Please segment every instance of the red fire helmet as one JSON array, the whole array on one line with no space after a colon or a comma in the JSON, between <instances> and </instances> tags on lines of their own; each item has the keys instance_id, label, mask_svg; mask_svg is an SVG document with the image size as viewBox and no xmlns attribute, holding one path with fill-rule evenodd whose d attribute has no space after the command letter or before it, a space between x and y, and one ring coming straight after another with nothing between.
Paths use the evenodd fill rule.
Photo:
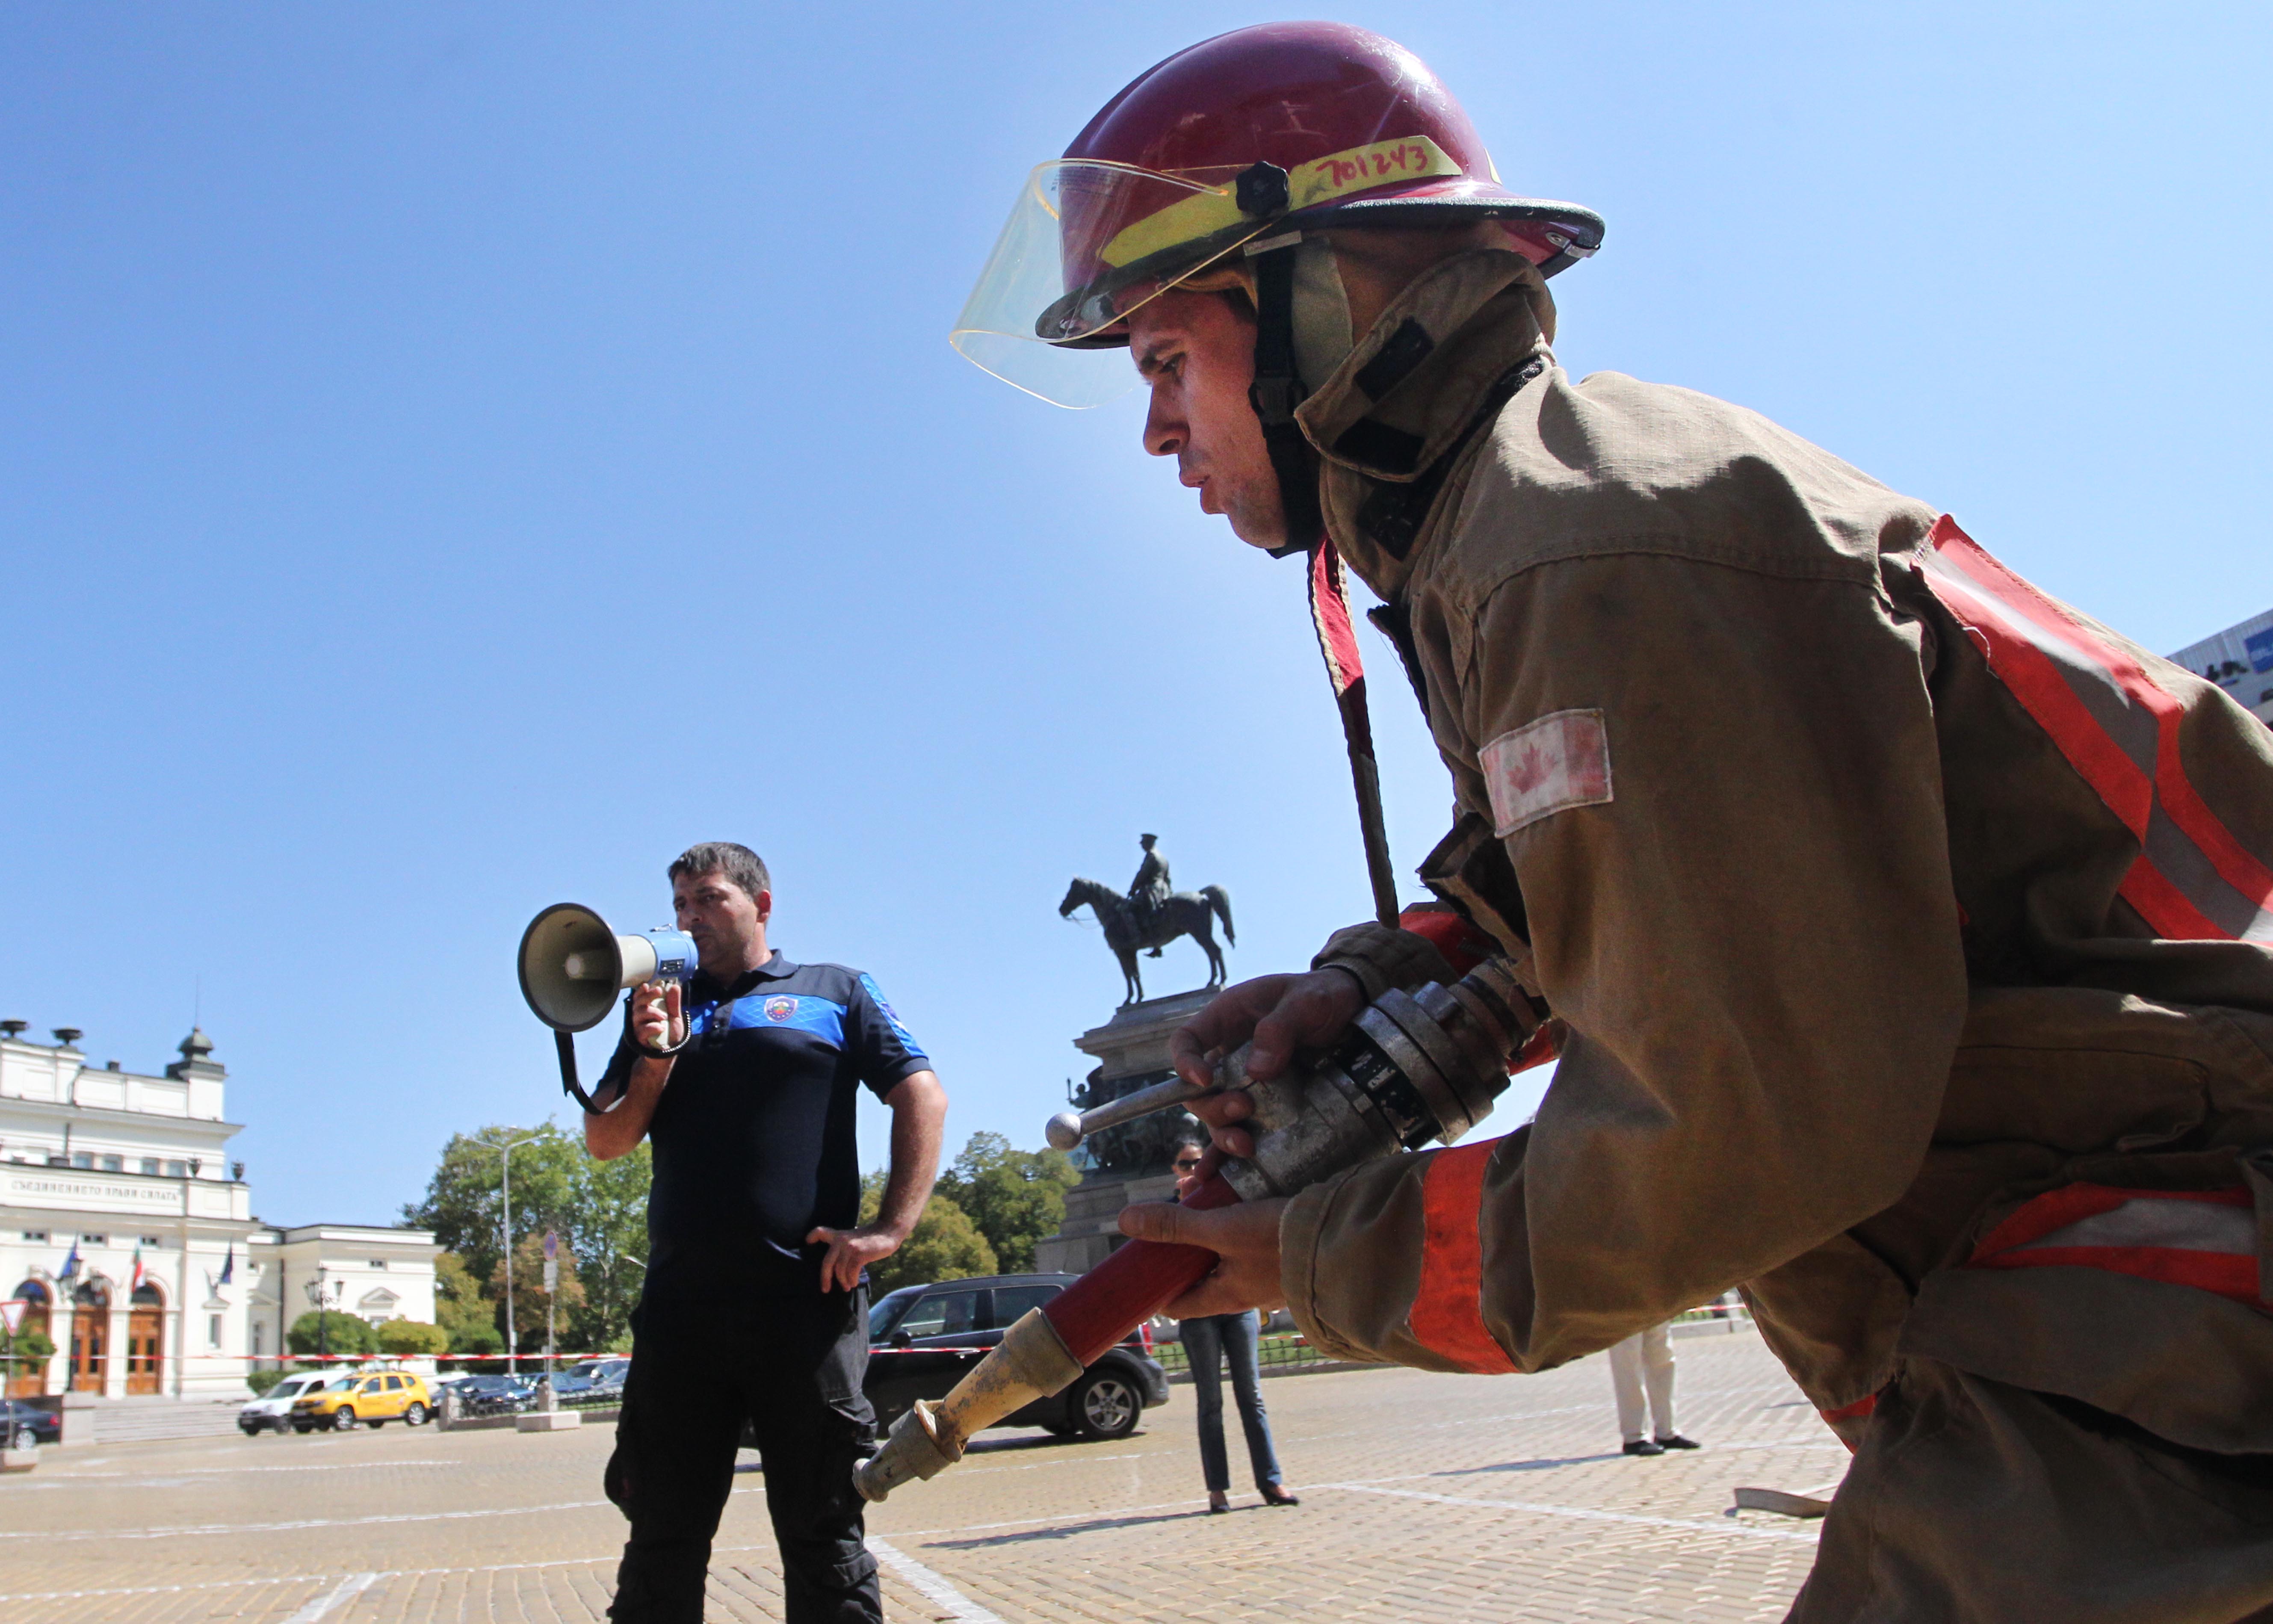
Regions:
<instances>
[{"instance_id":1,"label":"red fire helmet","mask_svg":"<svg viewBox=\"0 0 2273 1624\"><path fill-rule=\"evenodd\" d=\"M1397 43L1352 26L1304 21L1250 26L1194 45L1154 66L1111 99L1063 154L1033 170L949 340L966 358L1016 385L1063 405L1094 405L1134 384L1133 370L1069 353L1126 345L1125 317L1140 304L1258 239L1320 228L1409 227L1493 216L1509 221L1518 247L1550 275L1600 246L1604 225L1592 210L1508 191L1466 113L1426 64Z\"/></svg>"}]
</instances>

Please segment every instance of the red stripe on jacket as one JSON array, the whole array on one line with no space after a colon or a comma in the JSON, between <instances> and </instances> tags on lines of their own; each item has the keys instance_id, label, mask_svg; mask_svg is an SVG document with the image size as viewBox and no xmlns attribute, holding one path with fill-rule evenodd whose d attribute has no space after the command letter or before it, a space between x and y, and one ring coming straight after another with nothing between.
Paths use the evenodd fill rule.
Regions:
<instances>
[{"instance_id":1,"label":"red stripe on jacket","mask_svg":"<svg viewBox=\"0 0 2273 1624\"><path fill-rule=\"evenodd\" d=\"M2242 1186L2201 1190L2141 1190L2079 1182L2039 1195L2007 1216L1976 1247L1966 1266L1983 1269L2049 1267L2088 1268L2199 1289L2263 1309L2253 1194Z\"/></svg>"},{"instance_id":2,"label":"red stripe on jacket","mask_svg":"<svg viewBox=\"0 0 2273 1624\"><path fill-rule=\"evenodd\" d=\"M1424 1234L1420 1283L1407 1321L1415 1340L1473 1373L1512 1373L1517 1368L1483 1322L1480 1306L1482 1270L1480 1217L1483 1185L1490 1156L1500 1141L1489 1140L1436 1151L1423 1176Z\"/></svg>"},{"instance_id":3,"label":"red stripe on jacket","mask_svg":"<svg viewBox=\"0 0 2273 1624\"><path fill-rule=\"evenodd\" d=\"M2273 939L2273 867L2247 849L2214 814L2186 775L2179 743L2184 704L2157 683L2136 660L2089 629L1989 554L1944 514L1919 557L1927 586L1976 640L1998 677L2143 848L2118 891L2159 936L2172 939ZM2146 849L2158 810L2171 838L2184 842L2254 916L2237 931L2218 924L2208 909L2227 905L2238 918L2238 906L2210 894L2195 894L2150 857ZM2130 721L2151 731L2152 772L2103 724L2074 684L2103 684ZM2148 738L2134 738L2140 755L2147 754Z\"/></svg>"}]
</instances>

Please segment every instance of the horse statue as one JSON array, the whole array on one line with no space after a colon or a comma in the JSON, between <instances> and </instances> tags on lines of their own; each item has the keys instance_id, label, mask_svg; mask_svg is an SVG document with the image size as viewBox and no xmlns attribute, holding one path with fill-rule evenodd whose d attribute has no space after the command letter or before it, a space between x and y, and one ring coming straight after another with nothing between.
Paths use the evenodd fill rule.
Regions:
<instances>
[{"instance_id":1,"label":"horse statue","mask_svg":"<svg viewBox=\"0 0 2273 1624\"><path fill-rule=\"evenodd\" d=\"M1127 995L1122 1007L1143 1000L1144 994L1136 957L1141 950L1163 947L1182 935L1192 936L1206 954L1210 969L1207 988L1222 987L1227 978L1226 962L1212 936L1210 916L1221 919L1227 944L1236 946L1227 894L1220 886L1208 886L1197 892L1175 892L1142 920L1129 898L1111 886L1090 879L1075 878L1058 910L1061 917L1069 917L1081 905L1090 906L1104 931L1106 940L1121 962Z\"/></svg>"}]
</instances>

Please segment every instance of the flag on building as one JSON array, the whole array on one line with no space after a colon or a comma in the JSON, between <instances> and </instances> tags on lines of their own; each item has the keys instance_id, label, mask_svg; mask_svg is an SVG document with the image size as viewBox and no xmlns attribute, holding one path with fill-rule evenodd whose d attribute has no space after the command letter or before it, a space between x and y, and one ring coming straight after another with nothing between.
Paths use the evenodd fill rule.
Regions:
<instances>
[{"instance_id":1,"label":"flag on building","mask_svg":"<svg viewBox=\"0 0 2273 1624\"><path fill-rule=\"evenodd\" d=\"M143 1283L145 1276L141 1246L138 1240L132 1257L132 1276L130 1291L139 1291Z\"/></svg>"},{"instance_id":2,"label":"flag on building","mask_svg":"<svg viewBox=\"0 0 2273 1624\"><path fill-rule=\"evenodd\" d=\"M57 1277L58 1282L70 1281L77 1276L79 1268L79 1245L75 1238Z\"/></svg>"},{"instance_id":3,"label":"flag on building","mask_svg":"<svg viewBox=\"0 0 2273 1624\"><path fill-rule=\"evenodd\" d=\"M234 1258L233 1240L229 1245L225 1259L224 1265L219 1277L219 1283L224 1285L231 1283L233 1280Z\"/></svg>"}]
</instances>

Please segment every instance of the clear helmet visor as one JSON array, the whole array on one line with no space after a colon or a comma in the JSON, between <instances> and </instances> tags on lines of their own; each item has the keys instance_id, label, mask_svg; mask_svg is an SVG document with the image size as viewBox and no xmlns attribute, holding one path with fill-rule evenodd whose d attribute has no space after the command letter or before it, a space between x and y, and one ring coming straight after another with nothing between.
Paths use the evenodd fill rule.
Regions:
<instances>
[{"instance_id":1,"label":"clear helmet visor","mask_svg":"<svg viewBox=\"0 0 2273 1624\"><path fill-rule=\"evenodd\" d=\"M1119 349L1127 341L1120 326L1134 310L1219 260L1269 228L1271 214L1249 214L1239 206L1236 182L1247 165L1166 173L1097 161L1061 160L1039 165L1028 176L1004 229L950 333L950 342L965 358L1013 385L1058 405L1076 408L1099 405L1135 386L1137 374Z\"/></svg>"}]
</instances>

